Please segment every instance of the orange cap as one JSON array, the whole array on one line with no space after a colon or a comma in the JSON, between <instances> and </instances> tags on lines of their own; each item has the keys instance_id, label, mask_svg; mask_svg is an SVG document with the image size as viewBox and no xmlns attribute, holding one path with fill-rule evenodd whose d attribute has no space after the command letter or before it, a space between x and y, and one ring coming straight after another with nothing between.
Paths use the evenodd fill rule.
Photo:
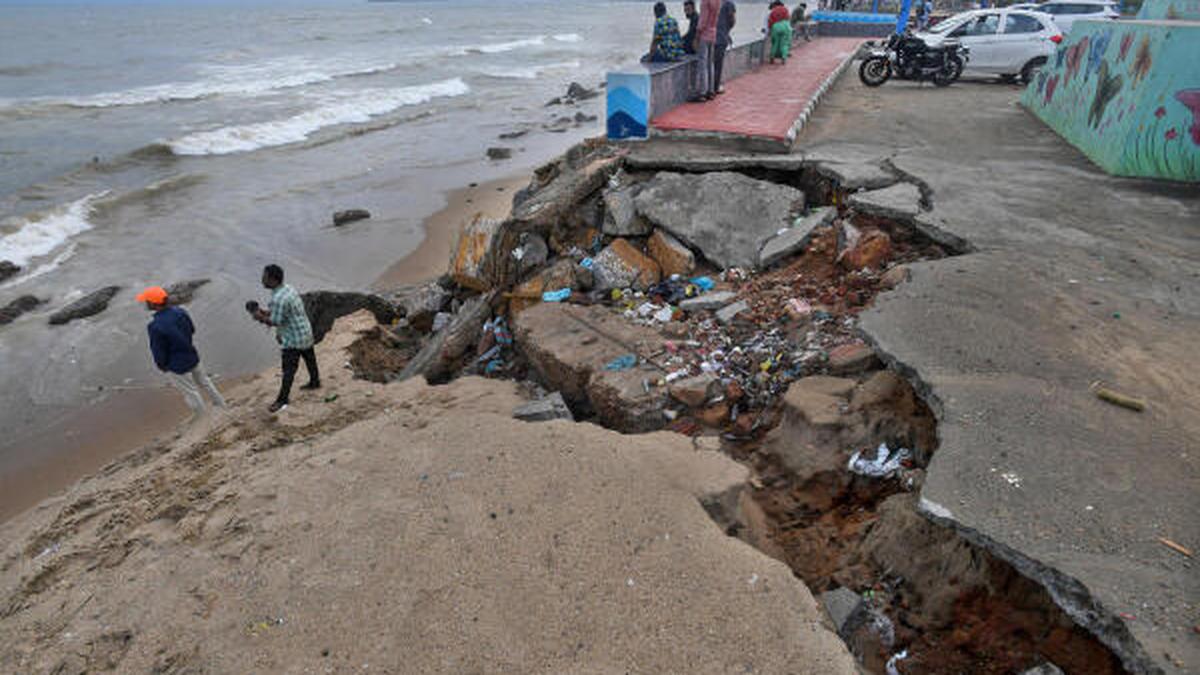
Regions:
<instances>
[{"instance_id":1,"label":"orange cap","mask_svg":"<svg viewBox=\"0 0 1200 675\"><path fill-rule=\"evenodd\" d=\"M138 302L148 302L157 305L162 305L166 304L168 297L166 290L161 287L153 286L145 289L135 297Z\"/></svg>"}]
</instances>

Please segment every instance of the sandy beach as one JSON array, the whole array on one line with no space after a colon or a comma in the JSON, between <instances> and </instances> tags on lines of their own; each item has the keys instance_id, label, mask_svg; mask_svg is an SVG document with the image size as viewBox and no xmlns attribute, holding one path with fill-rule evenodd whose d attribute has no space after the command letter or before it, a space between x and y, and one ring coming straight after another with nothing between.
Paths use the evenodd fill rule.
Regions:
<instances>
[{"instance_id":1,"label":"sandy beach","mask_svg":"<svg viewBox=\"0 0 1200 675\"><path fill-rule=\"evenodd\" d=\"M79 407L50 426L23 440L23 446L38 449L35 455L0 472L0 523L66 488L79 479L94 473L130 450L160 442L174 432L190 415L180 395L164 383L161 387L133 387L112 389L96 403ZM371 286L378 291L423 282L444 273L449 252L462 225L478 215L491 218L502 218L510 211L512 194L528 182L527 174L519 172L511 176L451 190L445 194L445 206L424 220L424 236L416 250L394 263ZM236 374L219 380L222 390L260 374ZM277 368L261 375L277 379Z\"/></svg>"}]
</instances>

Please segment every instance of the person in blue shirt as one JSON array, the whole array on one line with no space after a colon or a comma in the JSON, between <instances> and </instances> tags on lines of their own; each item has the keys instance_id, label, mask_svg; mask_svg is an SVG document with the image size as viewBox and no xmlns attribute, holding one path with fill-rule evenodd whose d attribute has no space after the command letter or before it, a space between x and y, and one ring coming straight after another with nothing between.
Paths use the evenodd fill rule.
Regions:
<instances>
[{"instance_id":1,"label":"person in blue shirt","mask_svg":"<svg viewBox=\"0 0 1200 675\"><path fill-rule=\"evenodd\" d=\"M150 347L155 364L167 377L170 382L183 393L186 403L192 411L194 420L206 411L205 393L215 407L226 408L226 402L201 365L200 357L193 344L194 326L188 313L180 307L170 306L167 290L155 286L144 289L136 298L138 302L142 302L155 315L147 327Z\"/></svg>"}]
</instances>

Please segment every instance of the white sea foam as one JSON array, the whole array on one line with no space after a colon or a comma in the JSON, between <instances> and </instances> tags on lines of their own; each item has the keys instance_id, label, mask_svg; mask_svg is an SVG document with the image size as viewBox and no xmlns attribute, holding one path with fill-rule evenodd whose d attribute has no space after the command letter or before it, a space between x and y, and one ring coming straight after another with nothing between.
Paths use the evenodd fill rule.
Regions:
<instances>
[{"instance_id":1,"label":"white sea foam","mask_svg":"<svg viewBox=\"0 0 1200 675\"><path fill-rule=\"evenodd\" d=\"M60 106L91 108L105 108L177 101L197 100L221 95L250 96L262 95L279 90L326 82L343 77L373 74L396 69L398 65L392 62L355 63L336 60L320 63L303 58L278 58L258 64L240 65L208 65L200 68L200 79L187 82L174 82L90 95L70 97L44 97L15 100L0 100L0 109L17 107Z\"/></svg>"},{"instance_id":2,"label":"white sea foam","mask_svg":"<svg viewBox=\"0 0 1200 675\"><path fill-rule=\"evenodd\" d=\"M94 209L96 201L109 193L104 192L91 195L44 212L11 219L5 223L5 229L12 229L11 233L0 238L0 260L8 260L23 267L31 260L51 253L72 237L93 227L88 219Z\"/></svg>"},{"instance_id":3,"label":"white sea foam","mask_svg":"<svg viewBox=\"0 0 1200 675\"><path fill-rule=\"evenodd\" d=\"M578 60L558 63L543 64L525 67L499 68L483 68L479 71L491 77L506 79L535 79L548 72L571 70L578 69L582 65Z\"/></svg>"},{"instance_id":4,"label":"white sea foam","mask_svg":"<svg viewBox=\"0 0 1200 675\"><path fill-rule=\"evenodd\" d=\"M487 44L472 48L472 50L488 54L503 53L529 47L541 46L545 44L545 37L541 36L500 43Z\"/></svg>"},{"instance_id":5,"label":"white sea foam","mask_svg":"<svg viewBox=\"0 0 1200 675\"><path fill-rule=\"evenodd\" d=\"M316 131L330 126L367 122L373 117L391 112L403 107L424 103L436 98L462 96L471 90L459 77L430 84L391 89L362 90L333 97L329 104L288 118L237 126L224 127L210 131L195 133L169 142L168 145L176 155L216 155L243 152L304 141Z\"/></svg>"},{"instance_id":6,"label":"white sea foam","mask_svg":"<svg viewBox=\"0 0 1200 675\"><path fill-rule=\"evenodd\" d=\"M573 43L580 42L584 39L578 33L568 33L566 34L557 34L552 37L554 41Z\"/></svg>"}]
</instances>

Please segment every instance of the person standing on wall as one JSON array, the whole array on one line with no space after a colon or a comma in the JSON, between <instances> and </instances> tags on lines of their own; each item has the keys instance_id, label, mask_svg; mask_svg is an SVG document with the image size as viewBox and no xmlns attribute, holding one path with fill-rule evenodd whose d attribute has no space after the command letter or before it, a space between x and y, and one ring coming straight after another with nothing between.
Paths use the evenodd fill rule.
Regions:
<instances>
[{"instance_id":1,"label":"person standing on wall","mask_svg":"<svg viewBox=\"0 0 1200 675\"><path fill-rule=\"evenodd\" d=\"M696 38L696 53L698 60L697 93L691 100L695 102L710 100L714 97L714 55L717 32L717 25L721 0L702 0Z\"/></svg>"},{"instance_id":2,"label":"person standing on wall","mask_svg":"<svg viewBox=\"0 0 1200 675\"><path fill-rule=\"evenodd\" d=\"M215 407L226 408L226 402L203 368L198 353L193 344L194 325L188 313L183 308L170 306L167 291L161 287L155 286L144 289L135 299L155 314L147 327L150 347L155 364L183 394L186 402L193 414L191 420L196 420L206 412L205 393Z\"/></svg>"},{"instance_id":3,"label":"person standing on wall","mask_svg":"<svg viewBox=\"0 0 1200 675\"><path fill-rule=\"evenodd\" d=\"M259 308L256 303L248 303L247 308L255 319L262 323L276 328L278 342L281 348L282 382L276 401L268 408L271 413L279 412L288 406L293 382L300 360L304 360L310 380L301 389L310 390L321 388L317 360L315 355L313 332L302 300L293 287L284 283L284 272L280 266L272 264L263 268L262 285L273 292L267 309Z\"/></svg>"},{"instance_id":4,"label":"person standing on wall","mask_svg":"<svg viewBox=\"0 0 1200 675\"><path fill-rule=\"evenodd\" d=\"M724 60L727 51L732 44L731 32L736 23L736 5L734 0L722 0L719 12L717 26L717 36L714 48L714 81L713 92L718 95L724 93L724 89L721 84L722 80Z\"/></svg>"}]
</instances>

